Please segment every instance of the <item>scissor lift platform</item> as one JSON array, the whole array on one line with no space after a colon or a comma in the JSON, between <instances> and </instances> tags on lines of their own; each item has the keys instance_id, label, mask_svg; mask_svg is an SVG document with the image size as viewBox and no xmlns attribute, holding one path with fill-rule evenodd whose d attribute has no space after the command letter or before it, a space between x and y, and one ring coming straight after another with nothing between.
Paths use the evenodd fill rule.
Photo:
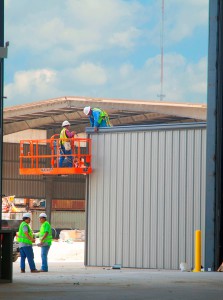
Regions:
<instances>
[{"instance_id":1,"label":"scissor lift platform","mask_svg":"<svg viewBox=\"0 0 223 300\"><path fill-rule=\"evenodd\" d=\"M19 170L21 175L64 175L81 174L86 175L92 173L91 162L91 139L87 138L82 138L76 137L69 139L63 140L59 138L55 138L60 135L53 135L50 139L34 140L20 140L20 166ZM71 154L67 155L61 153L61 141L65 142L69 142L71 146ZM62 167L59 167L59 159L61 155L64 156L64 163ZM72 166L70 167L67 166L67 160L72 158Z\"/></svg>"}]
</instances>

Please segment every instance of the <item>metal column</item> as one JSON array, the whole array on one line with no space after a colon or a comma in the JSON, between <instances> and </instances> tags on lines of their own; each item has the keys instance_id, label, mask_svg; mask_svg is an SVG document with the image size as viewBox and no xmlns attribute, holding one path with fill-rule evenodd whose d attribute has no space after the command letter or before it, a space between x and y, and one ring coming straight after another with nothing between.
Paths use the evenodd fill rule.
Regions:
<instances>
[{"instance_id":1,"label":"metal column","mask_svg":"<svg viewBox=\"0 0 223 300\"><path fill-rule=\"evenodd\" d=\"M53 192L53 188L54 182L52 177L50 176L46 176L45 181L45 191L46 191L45 193L46 197L45 195L46 201L46 209L47 219L51 224L51 216L52 204Z\"/></svg>"},{"instance_id":2,"label":"metal column","mask_svg":"<svg viewBox=\"0 0 223 300\"><path fill-rule=\"evenodd\" d=\"M208 103L207 130L207 161L206 204L206 229L205 262L205 269L211 267L214 271L223 260L223 129L223 91L222 87L223 83L223 57L223 3L219 0L211 0L209 6L209 43L208 66Z\"/></svg>"},{"instance_id":3,"label":"metal column","mask_svg":"<svg viewBox=\"0 0 223 300\"><path fill-rule=\"evenodd\" d=\"M2 217L2 169L3 151L3 99L4 93L3 95L4 75L4 56L2 56L0 51L0 231L2 227L2 221L1 223ZM4 49L4 0L0 0L0 50Z\"/></svg>"},{"instance_id":4,"label":"metal column","mask_svg":"<svg viewBox=\"0 0 223 300\"><path fill-rule=\"evenodd\" d=\"M4 45L4 0L0 0L0 283L12 282L12 267L13 261L12 263L13 254L12 256L13 242L13 232L9 230L2 230L2 173L3 151L3 105L4 91L3 93L4 87L4 60L7 56L7 49Z\"/></svg>"}]
</instances>

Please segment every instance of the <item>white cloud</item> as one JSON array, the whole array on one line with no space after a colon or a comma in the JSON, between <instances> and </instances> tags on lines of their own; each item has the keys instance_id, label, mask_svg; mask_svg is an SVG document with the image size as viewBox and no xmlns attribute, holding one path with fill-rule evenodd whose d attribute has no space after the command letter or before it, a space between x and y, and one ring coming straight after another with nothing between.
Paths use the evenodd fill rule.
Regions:
<instances>
[{"instance_id":1,"label":"white cloud","mask_svg":"<svg viewBox=\"0 0 223 300\"><path fill-rule=\"evenodd\" d=\"M7 84L5 87L5 94L7 97L7 104L23 102L32 101L36 100L41 99L47 94L48 95L50 90L55 90L54 86L56 86L57 80L57 72L52 70L46 69L36 70L22 71L15 73L14 79L13 83Z\"/></svg>"},{"instance_id":2,"label":"white cloud","mask_svg":"<svg viewBox=\"0 0 223 300\"><path fill-rule=\"evenodd\" d=\"M125 78L131 75L132 77L134 70L134 69L132 65L130 64L123 64L120 68L120 76L123 78Z\"/></svg>"},{"instance_id":3,"label":"white cloud","mask_svg":"<svg viewBox=\"0 0 223 300\"><path fill-rule=\"evenodd\" d=\"M206 103L207 76L207 57L203 58L197 63L191 63L187 61L184 57L178 54L170 54L165 56L164 57L165 64L164 71L163 91L166 96L165 99L167 101L181 102Z\"/></svg>"},{"instance_id":4,"label":"white cloud","mask_svg":"<svg viewBox=\"0 0 223 300\"><path fill-rule=\"evenodd\" d=\"M133 27L130 27L129 29L123 32L117 32L113 34L109 40L109 43L113 45L121 46L124 48L130 48L134 47L136 38L137 38L141 35L139 30Z\"/></svg>"},{"instance_id":5,"label":"white cloud","mask_svg":"<svg viewBox=\"0 0 223 300\"><path fill-rule=\"evenodd\" d=\"M169 46L173 46L179 43L185 39L191 37L197 29L203 27L208 31L208 22L209 4L209 0L190 0L184 1L180 0L169 0L164 2L164 32L163 30L164 45ZM161 1L155 1L152 8L154 21L156 20L155 24L153 28L151 27L147 34L151 44L158 46L160 45L161 35L162 13Z\"/></svg>"},{"instance_id":6,"label":"white cloud","mask_svg":"<svg viewBox=\"0 0 223 300\"><path fill-rule=\"evenodd\" d=\"M207 91L207 58L205 58L207 57L203 58L196 64L189 64L187 67L186 72L188 76L189 84L192 92L199 95L200 94L201 94L205 95Z\"/></svg>"},{"instance_id":7,"label":"white cloud","mask_svg":"<svg viewBox=\"0 0 223 300\"><path fill-rule=\"evenodd\" d=\"M165 67L164 69L163 92L165 95L165 101L176 102L182 102L205 103L206 101L207 77L207 61L206 57L201 59L198 63L188 63L186 59L181 55L173 53L164 56ZM135 69L133 65L123 65L116 77L113 77L114 81L111 85L116 86L117 96L122 94L122 98L150 100L159 100L158 96L160 93L161 87L160 55L149 58L142 69Z\"/></svg>"},{"instance_id":8,"label":"white cloud","mask_svg":"<svg viewBox=\"0 0 223 300\"><path fill-rule=\"evenodd\" d=\"M107 79L106 71L101 67L93 64L91 63L82 63L80 66L75 69L74 70L72 73L75 81L77 81L84 85L102 85L106 83Z\"/></svg>"},{"instance_id":9,"label":"white cloud","mask_svg":"<svg viewBox=\"0 0 223 300\"><path fill-rule=\"evenodd\" d=\"M10 40L13 35L13 46L17 48L24 48L37 52L44 50L62 46L73 49L73 54L76 55L92 52L113 46L122 47L133 46L140 31L136 25L140 22L136 14L143 14L143 6L136 2L132 1L127 2L122 0L103 0L103 2L99 0L80 0L65 1L51 0L46 4L49 9L46 14L46 8L45 1L43 6L38 5L37 10L30 10L27 0L21 0L20 6L27 7L24 13L27 16L24 18L23 14L17 15L16 19L6 27L7 34ZM10 15L6 19L6 23L12 19L11 15L16 8L13 2L9 2L10 4L6 14ZM120 43L120 35L124 41ZM119 43L114 42L118 39Z\"/></svg>"},{"instance_id":10,"label":"white cloud","mask_svg":"<svg viewBox=\"0 0 223 300\"><path fill-rule=\"evenodd\" d=\"M13 83L6 85L5 92L9 102L22 103L27 102L68 95L76 95L97 97L130 99L153 100L159 100L160 88L160 54L148 59L142 68L136 68L131 64L122 64L118 70L115 68L108 68L88 62L82 63L78 67L65 69L61 72L46 69L33 71L25 71L16 73ZM188 63L184 56L175 53L164 55L165 66L164 71L163 92L165 96L164 100L174 102L183 102L206 103L207 75L207 61L206 56L196 63Z\"/></svg>"},{"instance_id":11,"label":"white cloud","mask_svg":"<svg viewBox=\"0 0 223 300\"><path fill-rule=\"evenodd\" d=\"M185 1L171 0L167 2L165 18L166 34L165 42L167 43L174 42L178 42L182 40L187 37L191 36L195 30L197 28L201 26L208 26L208 8L209 0L201 0L195 1L191 0Z\"/></svg>"},{"instance_id":12,"label":"white cloud","mask_svg":"<svg viewBox=\"0 0 223 300\"><path fill-rule=\"evenodd\" d=\"M21 0L17 1L7 0L6 17L6 37L10 42L9 57L7 64L11 72L5 87L5 93L13 104L69 95L116 98L143 99L148 100L153 99L158 100L157 96L160 92L160 31L161 1L115 0L54 0L40 1ZM206 102L206 58L202 59L197 55L198 59L193 61L180 53L181 49L178 47L178 53L174 53L174 45L178 45L183 40L193 35L200 26L207 26L208 0L187 1L169 0L165 2L165 42L172 46L164 56L164 90L166 101ZM18 13L23 7L23 15Z\"/></svg>"}]
</instances>

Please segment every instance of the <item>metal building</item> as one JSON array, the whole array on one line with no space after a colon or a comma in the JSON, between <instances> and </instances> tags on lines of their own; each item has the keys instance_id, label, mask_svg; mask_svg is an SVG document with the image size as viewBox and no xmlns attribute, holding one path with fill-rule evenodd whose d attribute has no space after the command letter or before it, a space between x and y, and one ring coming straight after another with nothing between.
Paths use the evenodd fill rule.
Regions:
<instances>
[{"instance_id":1,"label":"metal building","mask_svg":"<svg viewBox=\"0 0 223 300\"><path fill-rule=\"evenodd\" d=\"M84 175L75 175L64 178L55 176L29 176L19 175L19 144L20 139L42 139L43 137L36 138L43 135L49 138L56 133L60 132L62 122L66 119L70 121L73 130L80 134L84 132L86 127L89 126L89 120L83 112L83 107L89 105L106 109L114 126L119 128L120 125L164 124L177 123L188 123L205 121L207 108L205 104L191 104L154 101L131 101L127 100L75 97L63 97L44 101L41 101L4 108L4 124L3 128L4 132L3 167L3 183L2 192L7 195L14 194L18 197L25 198L42 198L47 199L46 204L47 213L50 217L51 203L52 199L85 200L85 179ZM24 138L27 134L32 136L32 138Z\"/></svg>"},{"instance_id":2,"label":"metal building","mask_svg":"<svg viewBox=\"0 0 223 300\"><path fill-rule=\"evenodd\" d=\"M130 127L103 129L96 135L89 128L88 132L92 140L92 150L93 172L89 177L87 184L87 233L86 258L85 264L91 266L111 266L115 264L120 264L124 267L178 269L180 262L186 262L191 269L194 265L194 232L198 229L202 229L202 245L204 245L205 227L205 195L206 165L206 125L202 123L192 124L186 124ZM204 246L203 250L202 261L204 256Z\"/></svg>"}]
</instances>

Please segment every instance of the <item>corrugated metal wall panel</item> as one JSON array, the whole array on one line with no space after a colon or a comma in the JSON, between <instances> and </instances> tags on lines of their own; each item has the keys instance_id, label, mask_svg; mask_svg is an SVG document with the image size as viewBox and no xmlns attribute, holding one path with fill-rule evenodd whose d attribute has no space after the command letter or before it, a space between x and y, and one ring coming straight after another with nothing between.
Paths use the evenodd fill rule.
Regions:
<instances>
[{"instance_id":1,"label":"corrugated metal wall panel","mask_svg":"<svg viewBox=\"0 0 223 300\"><path fill-rule=\"evenodd\" d=\"M45 196L45 183L42 181L38 181L26 179L15 180L11 179L7 179L3 178L3 185L2 183L3 190L3 194L8 195L16 195L16 197L21 198L44 198Z\"/></svg>"},{"instance_id":2,"label":"corrugated metal wall panel","mask_svg":"<svg viewBox=\"0 0 223 300\"><path fill-rule=\"evenodd\" d=\"M85 199L85 188L86 184L85 182L85 178L84 176L82 180L79 180L75 178L72 180L71 178L63 181L54 181L53 196L54 198L61 199Z\"/></svg>"},{"instance_id":3,"label":"corrugated metal wall panel","mask_svg":"<svg viewBox=\"0 0 223 300\"><path fill-rule=\"evenodd\" d=\"M98 240L97 239L97 222L94 222L94 219L98 218L96 202L100 200L101 199L97 199L97 180L96 176L93 176L89 182L89 187L91 191L91 200L88 204L88 223L92 226L88 226L89 240L88 246L94 244L92 243L97 243L97 245L100 245ZM98 165L97 172L100 172L100 166L98 163L98 158L95 154L98 153L99 155L98 143L98 139L94 139L94 149L92 149L92 153L94 153L94 161L93 159L92 162L92 169L95 170ZM96 248L99 248L97 247L93 247L95 248L91 248L91 252L89 248L88 247L89 258L91 260L96 261ZM99 234L103 235L102 234L102 227L101 225L101 229L99 225ZM102 219L102 214L100 214L100 215ZM98 224L100 220L98 219ZM101 245L100 249L102 247L102 243Z\"/></svg>"},{"instance_id":4,"label":"corrugated metal wall panel","mask_svg":"<svg viewBox=\"0 0 223 300\"><path fill-rule=\"evenodd\" d=\"M180 157L179 162L179 180L175 182L177 183L175 184L179 184L179 193L178 197L179 209L179 214L177 222L179 227L179 261L185 262L186 260L186 223L185 221L187 216L186 213L187 212L186 207L186 193L187 185L186 187L187 163L187 153L186 149L187 143L187 131L183 129L180 133L180 137L179 154ZM175 252L177 253L178 249L176 247Z\"/></svg>"},{"instance_id":5,"label":"corrugated metal wall panel","mask_svg":"<svg viewBox=\"0 0 223 300\"><path fill-rule=\"evenodd\" d=\"M124 150L124 171L123 200L121 198L121 201L123 201L123 235L123 264L129 265L129 258L130 244L129 246L131 232L130 231L130 191L131 169L131 162L130 164L131 156L131 136L125 134L124 139L124 143L125 141L123 152ZM125 175L128 174L128 177Z\"/></svg>"},{"instance_id":6,"label":"corrugated metal wall panel","mask_svg":"<svg viewBox=\"0 0 223 300\"><path fill-rule=\"evenodd\" d=\"M143 186L144 190L143 199L144 211L142 216L141 217L143 224L143 241L142 262L143 262L142 267L148 265L150 265L151 257L151 252L150 248L151 242L151 203L150 199L151 195L151 181L152 177L150 176L151 166L151 155L152 151L150 146L152 141L152 136L151 132L146 132L148 133L144 133L145 144L144 151L144 173L142 174L143 180Z\"/></svg>"},{"instance_id":7,"label":"corrugated metal wall panel","mask_svg":"<svg viewBox=\"0 0 223 300\"><path fill-rule=\"evenodd\" d=\"M142 268L143 264L143 259L142 255L138 255L143 252L143 221L144 199L144 170L145 152L145 148L144 144L145 142L145 137L144 133L139 133L138 138L138 149L141 149L138 154L137 160L137 164L136 185L137 188L136 193L136 246L136 265L138 268Z\"/></svg>"},{"instance_id":8,"label":"corrugated metal wall panel","mask_svg":"<svg viewBox=\"0 0 223 300\"><path fill-rule=\"evenodd\" d=\"M205 262L205 249L204 244L205 240L204 238L206 234L206 230L205 232L206 227L205 222L206 224L205 218L202 217L206 215L206 207L203 202L203 199L206 199L206 189L203 188L205 185L207 189L206 182L206 173L207 175L206 166L206 153L205 151L201 151L201 157L200 155L201 163L201 182L200 180L201 186L200 192L201 196L201 223L200 227L202 230L202 239L204 240L202 244L203 245L202 250L202 260ZM201 134L201 139L202 137L201 143L201 147L202 149L206 149L206 131L202 131ZM202 265L204 266L205 263Z\"/></svg>"},{"instance_id":9,"label":"corrugated metal wall panel","mask_svg":"<svg viewBox=\"0 0 223 300\"><path fill-rule=\"evenodd\" d=\"M120 133L119 135L115 134L114 136L116 139L114 145L112 145L112 154L114 158L114 162L113 167L113 172L112 177L117 180L116 181L116 188L117 186L116 195L116 213L114 217L115 219L113 226L115 226L115 231L116 251L115 261L117 264L121 264L123 260L123 256L125 256L125 254L123 254L124 232L122 224L123 224L123 217L124 211L123 202L124 192L123 188L124 184L124 151L123 151L125 143L124 136L124 134ZM112 202L115 199L111 199ZM117 152L117 157L116 154L116 150Z\"/></svg>"},{"instance_id":10,"label":"corrugated metal wall panel","mask_svg":"<svg viewBox=\"0 0 223 300\"><path fill-rule=\"evenodd\" d=\"M52 214L51 219L51 224L53 228L69 228L74 229L85 230L85 212L77 211L53 211ZM33 211L32 214L32 229L35 230L39 230L40 226L39 217L40 212L38 211Z\"/></svg>"},{"instance_id":11,"label":"corrugated metal wall panel","mask_svg":"<svg viewBox=\"0 0 223 300\"><path fill-rule=\"evenodd\" d=\"M104 175L107 174L111 174L111 139L108 135L103 135L104 151L107 155L108 159L103 160L103 181L100 182L102 190L102 196L101 201L103 209L102 215L103 217L103 227L102 242L101 240L99 241L103 243L102 252L102 257L103 265L104 265L108 266L109 264L110 258L109 260L110 252L110 233L108 236L107 232L110 231L110 202L111 188L110 183L111 177L109 176ZM99 250L96 254L101 258L101 254ZM103 248L108 245L108 249ZM98 213L98 217L100 216Z\"/></svg>"},{"instance_id":12,"label":"corrugated metal wall panel","mask_svg":"<svg viewBox=\"0 0 223 300\"><path fill-rule=\"evenodd\" d=\"M136 133L133 133L130 137L130 149L133 151L128 151L129 157L130 158L128 163L130 167L129 170L130 170L129 175L130 184L128 185L129 189L129 224L128 228L125 228L128 230L129 244L129 264L134 264L135 266L135 248L136 244L135 240L136 236L136 208L135 203L136 197L135 199L136 191L136 175L135 177L138 168L137 167L137 146Z\"/></svg>"},{"instance_id":13,"label":"corrugated metal wall panel","mask_svg":"<svg viewBox=\"0 0 223 300\"><path fill-rule=\"evenodd\" d=\"M205 192L205 160L206 128L170 128L155 130L149 129L144 131L124 132L108 132L92 136L94 171L89 178L88 240L87 265L107 266L118 263L125 267L159 268L170 269L178 269L180 262L187 262L189 266L193 267L194 245L194 231L201 228L204 232Z\"/></svg>"},{"instance_id":14,"label":"corrugated metal wall panel","mask_svg":"<svg viewBox=\"0 0 223 300\"><path fill-rule=\"evenodd\" d=\"M179 184L177 184L179 181L179 174L180 152L180 135L179 131L174 131L173 134L173 147L172 152L173 150L172 172L172 181L171 185L172 193L172 222L170 231L172 232L171 247L171 251L169 256L171 261L171 264L175 270L176 269L179 268L179 221L180 223L179 214Z\"/></svg>"},{"instance_id":15,"label":"corrugated metal wall panel","mask_svg":"<svg viewBox=\"0 0 223 300\"><path fill-rule=\"evenodd\" d=\"M151 158L151 171L150 175L151 179L151 193L149 201L151 201L151 210L150 214L151 220L151 227L150 254L151 252L150 258L150 262L151 268L156 268L157 264L157 247L158 225L157 213L158 207L157 208L158 203L157 199L158 191L158 164L157 166L158 160L158 132L152 132L152 143L150 146L152 149ZM160 217L159 218L162 223L163 221L163 212L159 212Z\"/></svg>"}]
</instances>

